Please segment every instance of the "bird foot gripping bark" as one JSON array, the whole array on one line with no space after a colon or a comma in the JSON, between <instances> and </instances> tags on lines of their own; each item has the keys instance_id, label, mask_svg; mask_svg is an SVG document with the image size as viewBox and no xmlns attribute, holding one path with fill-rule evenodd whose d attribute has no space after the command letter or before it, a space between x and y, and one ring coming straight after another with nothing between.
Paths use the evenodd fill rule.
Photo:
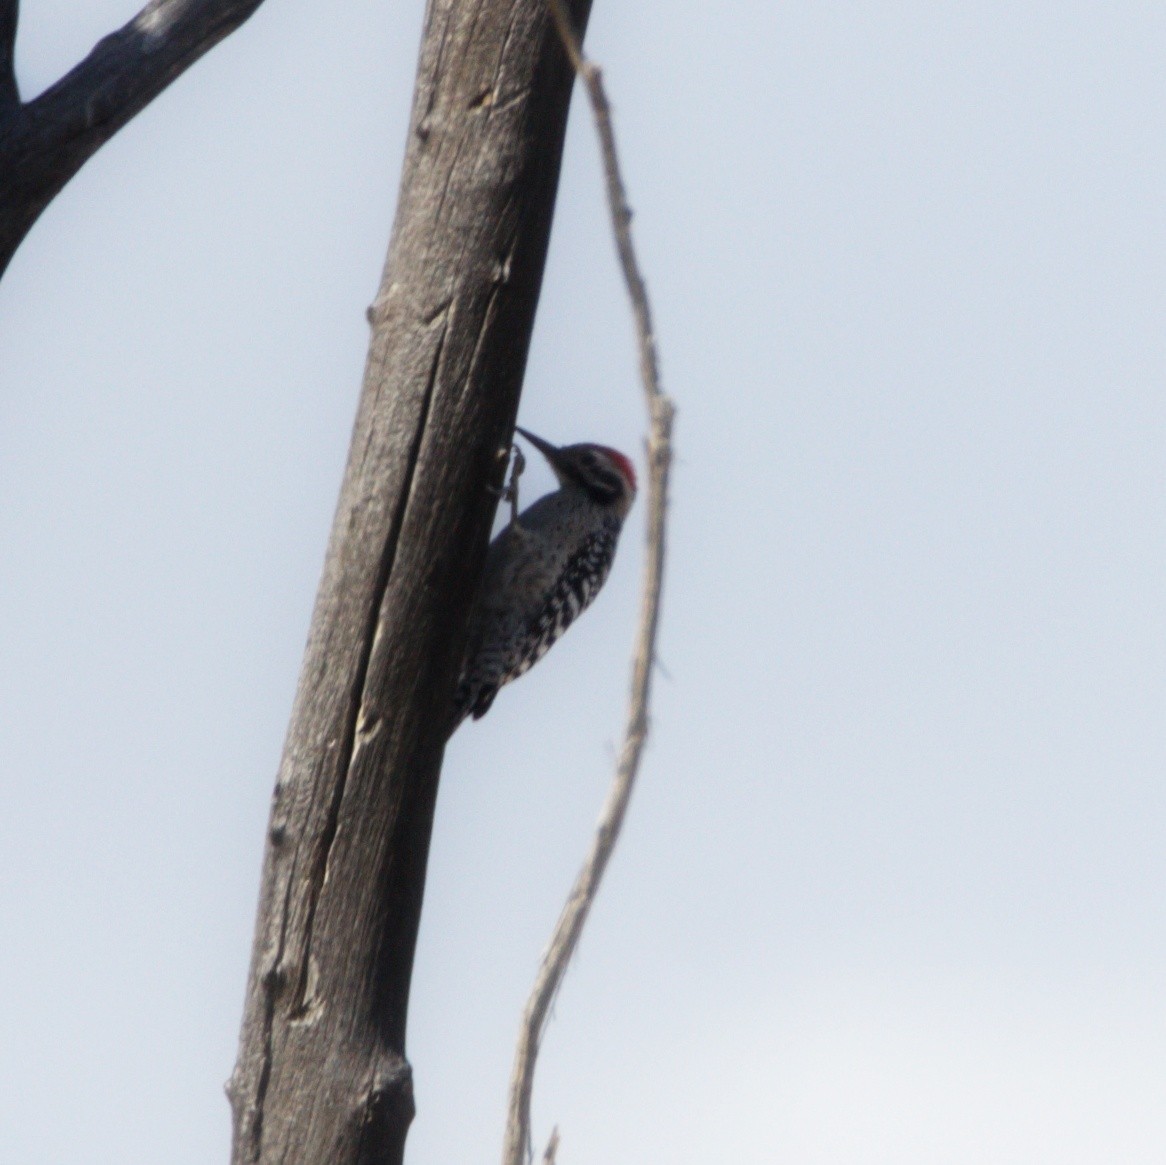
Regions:
<instances>
[{"instance_id":1,"label":"bird foot gripping bark","mask_svg":"<svg viewBox=\"0 0 1166 1165\"><path fill-rule=\"evenodd\" d=\"M499 497L510 505L510 526L518 529L518 510L519 498L518 483L526 465L525 457L521 449L516 443L512 443L508 450L499 450L499 459L505 454L508 459L512 452L513 458L507 483L499 492Z\"/></svg>"}]
</instances>

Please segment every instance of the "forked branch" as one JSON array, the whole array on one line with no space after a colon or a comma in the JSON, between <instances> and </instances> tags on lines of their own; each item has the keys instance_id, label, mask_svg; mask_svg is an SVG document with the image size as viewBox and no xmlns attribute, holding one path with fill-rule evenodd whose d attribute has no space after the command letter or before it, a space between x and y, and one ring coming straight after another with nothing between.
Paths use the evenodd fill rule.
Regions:
<instances>
[{"instance_id":1,"label":"forked branch","mask_svg":"<svg viewBox=\"0 0 1166 1165\"><path fill-rule=\"evenodd\" d=\"M21 104L11 61L17 26L17 0L0 0L0 274L37 217L89 157L202 55L244 22L263 0L151 0L126 25L101 40L84 60L47 90L26 104Z\"/></svg>"},{"instance_id":2,"label":"forked branch","mask_svg":"<svg viewBox=\"0 0 1166 1165\"><path fill-rule=\"evenodd\" d=\"M624 736L616 770L590 849L556 925L525 1009L511 1079L503 1165L525 1165L531 1153L530 1109L536 1060L549 1013L581 934L624 821L648 732L650 690L661 604L674 404L662 391L648 296L635 254L630 231L631 213L626 201L609 106L598 67L584 57L563 0L547 0L568 56L587 92L599 136L605 172L606 189L616 245L635 320L641 378L648 414L648 512L646 550L639 622L633 646L631 690Z\"/></svg>"}]
</instances>

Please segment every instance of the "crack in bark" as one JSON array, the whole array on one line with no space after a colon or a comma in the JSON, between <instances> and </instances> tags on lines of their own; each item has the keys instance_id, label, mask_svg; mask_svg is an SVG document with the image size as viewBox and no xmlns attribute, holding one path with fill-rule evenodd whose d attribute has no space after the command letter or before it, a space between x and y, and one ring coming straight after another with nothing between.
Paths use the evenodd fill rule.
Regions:
<instances>
[{"instance_id":1,"label":"crack in bark","mask_svg":"<svg viewBox=\"0 0 1166 1165\"><path fill-rule=\"evenodd\" d=\"M458 138L454 144L454 151L452 159L448 162L448 167L432 217L434 223L439 225L451 183L458 174L458 162L467 139L463 136Z\"/></svg>"},{"instance_id":2,"label":"crack in bark","mask_svg":"<svg viewBox=\"0 0 1166 1165\"><path fill-rule=\"evenodd\" d=\"M493 92L497 94L507 51L513 36L516 22L516 16L521 0L513 0L508 14L505 31L495 66L491 86Z\"/></svg>"},{"instance_id":3,"label":"crack in bark","mask_svg":"<svg viewBox=\"0 0 1166 1165\"><path fill-rule=\"evenodd\" d=\"M274 957L261 979L264 996L263 1033L263 1049L253 1108L251 1114L253 1123L250 1132L250 1140L253 1160L257 1161L261 1158L264 1117L264 1104L270 1079L273 1060L274 1020L277 997L286 980L286 974L282 967L283 954L285 949L292 888L294 884L294 868L286 882L284 889L284 902L280 917L280 930Z\"/></svg>"},{"instance_id":4,"label":"crack in bark","mask_svg":"<svg viewBox=\"0 0 1166 1165\"><path fill-rule=\"evenodd\" d=\"M422 395L414 440L409 450L397 509L392 517L370 609L368 630L362 638L362 654L358 663L354 689L360 693L353 712L344 726L344 737L340 746L342 759L341 772L317 847L317 856L310 874L303 946L290 1015L293 1020L303 1018L311 1005L308 988L315 916L320 896L328 877L328 868L339 825L340 811L356 751L359 725L364 718L367 674L380 630L384 597L390 581L401 531L413 489L413 481L435 389L439 376L449 321L449 304L440 318L440 328L430 369Z\"/></svg>"},{"instance_id":5,"label":"crack in bark","mask_svg":"<svg viewBox=\"0 0 1166 1165\"><path fill-rule=\"evenodd\" d=\"M440 78L446 43L449 37L450 25L453 14L452 8L447 7L432 67L429 73L425 107L416 120L415 131L423 142L427 141L432 130L432 115L436 106L438 91L438 79ZM423 43L428 42L429 30L427 26L423 34Z\"/></svg>"},{"instance_id":6,"label":"crack in bark","mask_svg":"<svg viewBox=\"0 0 1166 1165\"><path fill-rule=\"evenodd\" d=\"M466 375L458 392L462 396L473 383L475 375L480 365L482 352L489 330L495 319L498 300L506 281L498 278L494 283L489 294L485 311L478 332ZM507 266L513 253L513 246L505 262Z\"/></svg>"}]
</instances>

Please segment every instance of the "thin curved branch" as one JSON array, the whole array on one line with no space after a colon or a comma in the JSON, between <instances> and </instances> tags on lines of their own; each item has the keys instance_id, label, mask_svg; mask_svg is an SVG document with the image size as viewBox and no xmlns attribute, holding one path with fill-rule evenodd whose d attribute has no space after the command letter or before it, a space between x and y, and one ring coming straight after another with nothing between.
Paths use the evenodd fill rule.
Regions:
<instances>
[{"instance_id":1,"label":"thin curved branch","mask_svg":"<svg viewBox=\"0 0 1166 1165\"><path fill-rule=\"evenodd\" d=\"M20 104L12 67L12 50L17 24L17 0L0 0L0 273L4 270L14 251L49 202L96 151L186 69L252 15L263 0L152 0L125 26L101 40L81 63L31 102Z\"/></svg>"},{"instance_id":2,"label":"thin curved branch","mask_svg":"<svg viewBox=\"0 0 1166 1165\"><path fill-rule=\"evenodd\" d=\"M558 920L525 1009L511 1079L503 1165L525 1165L531 1151L530 1108L537 1055L552 1004L562 982L617 841L631 797L649 727L649 699L661 605L666 543L666 522L674 404L661 388L657 351L646 287L638 266L630 232L631 213L626 201L610 112L599 68L584 57L562 0L549 0L550 8L570 60L587 91L601 142L609 207L621 265L635 317L641 377L649 418L648 459L648 524L640 616L633 649L631 691L624 738L615 772L592 845Z\"/></svg>"}]
</instances>

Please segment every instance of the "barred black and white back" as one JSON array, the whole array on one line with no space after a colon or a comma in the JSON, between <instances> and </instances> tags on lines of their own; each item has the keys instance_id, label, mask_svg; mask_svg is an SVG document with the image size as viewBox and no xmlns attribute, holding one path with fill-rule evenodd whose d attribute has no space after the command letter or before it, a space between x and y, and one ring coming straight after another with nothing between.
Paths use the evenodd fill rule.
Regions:
<instances>
[{"instance_id":1,"label":"barred black and white back","mask_svg":"<svg viewBox=\"0 0 1166 1165\"><path fill-rule=\"evenodd\" d=\"M481 589L471 618L468 645L455 698L454 727L470 714L476 719L486 714L501 686L532 668L590 603L608 578L623 521L635 497L635 470L624 455L601 445L581 444L558 448L523 430L518 430L546 456L560 483L560 489L538 500L495 538L488 551Z\"/></svg>"}]
</instances>

